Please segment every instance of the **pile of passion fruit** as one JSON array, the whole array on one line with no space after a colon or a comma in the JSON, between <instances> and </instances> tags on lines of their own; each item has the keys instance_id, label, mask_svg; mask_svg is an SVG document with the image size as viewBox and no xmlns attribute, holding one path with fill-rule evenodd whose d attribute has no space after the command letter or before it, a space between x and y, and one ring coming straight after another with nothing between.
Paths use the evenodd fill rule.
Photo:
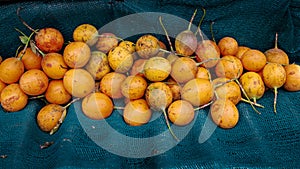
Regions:
<instances>
[{"instance_id":1,"label":"pile of passion fruit","mask_svg":"<svg viewBox=\"0 0 300 169\"><path fill-rule=\"evenodd\" d=\"M96 27L91 24L80 24L73 30L73 39L67 43L59 29L47 27L40 29L34 29L21 20L33 32L28 36L17 29L20 34L21 45L16 52L16 56L7 58L0 58L0 99L2 108L7 112L16 112L22 110L31 99L43 99L47 102L36 115L37 123L41 130L52 134L59 129L67 114L67 107L77 101L81 101L81 109L85 116L93 120L103 120L107 118L117 109L122 111L124 122L132 126L138 126L147 124L151 118L153 112L161 112L172 135L177 138L171 129L170 123L179 126L185 126L193 121L196 111L209 106L209 113L212 121L221 128L228 129L235 127L239 120L239 112L236 105L241 102L249 104L255 112L260 113L257 109L265 107L257 102L267 90L273 90L275 94L274 99L274 110L276 114L276 107L278 88L283 88L288 91L300 91L300 66L296 64L290 64L288 55L282 50L278 48L276 34L275 47L264 52L245 46L240 46L234 37L227 36L222 38L217 42L213 39L204 39L199 26L195 33L190 30L193 19L196 14L195 10L187 29L177 35L173 46L160 17L158 20L165 32L169 48L153 34L142 35L134 42L119 38L112 32L100 33ZM125 106L115 106L115 100L122 100ZM200 35L200 40L196 37Z\"/></svg>"}]
</instances>

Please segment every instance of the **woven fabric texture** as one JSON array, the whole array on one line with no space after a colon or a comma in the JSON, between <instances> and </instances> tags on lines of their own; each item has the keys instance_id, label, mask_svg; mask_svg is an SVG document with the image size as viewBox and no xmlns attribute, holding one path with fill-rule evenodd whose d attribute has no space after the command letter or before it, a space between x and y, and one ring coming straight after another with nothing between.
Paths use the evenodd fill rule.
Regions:
<instances>
[{"instance_id":1,"label":"woven fabric texture","mask_svg":"<svg viewBox=\"0 0 300 169\"><path fill-rule=\"evenodd\" d=\"M218 127L204 143L199 143L198 139L208 115L208 108L196 112L196 117L192 127L187 136L171 149L159 155L143 158L130 158L121 156L108 151L95 143L85 131L78 119L82 117L74 110L79 108L79 102L70 106L65 121L57 132L53 136L43 132L38 128L36 121L37 113L44 103L38 100L30 100L27 106L19 112L9 113L0 108L0 168L44 168L163 168L265 168L298 168L300 164L300 92L290 92L280 89L278 99L277 114L273 113L273 101L274 93L270 90L258 101L266 107L260 110L262 115L256 114L249 104L241 103L237 104L240 114L239 124L234 128L227 131ZM210 26L211 22L214 22L213 28L215 39L219 40L225 36L231 36L236 38L239 44L263 51L274 47L275 31L279 34L278 46L289 54L290 62L300 63L300 3L295 0L234 0L176 0L172 1L164 0L152 0L144 1L130 0L118 1L114 0L94 1L50 1L0 2L0 31L1 35L0 48L0 55L4 58L12 57L20 44L15 28L20 28L27 36L30 32L18 19L16 13L17 7L22 7L22 18L34 28L55 27L61 31L66 41L72 41L72 32L78 24L89 23L99 28L118 18L131 14L143 12L160 12L175 15L186 20L190 18L196 7L199 13L195 19L195 26L201 17L201 7L205 7L207 14L200 29L211 39ZM132 137L141 138L153 136L167 129L163 116L141 127L130 127L124 123L119 111L115 111L107 120L108 124L119 132ZM155 152L163 149L154 142L143 148ZM163 139L158 142L160 146L168 146L168 139ZM45 149L39 147L46 142L54 142L51 146ZM88 127L96 123L86 121ZM117 31L124 31L121 24ZM113 140L118 143L124 140ZM165 42L165 36L160 38ZM93 133L96 138L97 133ZM139 150L129 150L133 152Z\"/></svg>"}]
</instances>

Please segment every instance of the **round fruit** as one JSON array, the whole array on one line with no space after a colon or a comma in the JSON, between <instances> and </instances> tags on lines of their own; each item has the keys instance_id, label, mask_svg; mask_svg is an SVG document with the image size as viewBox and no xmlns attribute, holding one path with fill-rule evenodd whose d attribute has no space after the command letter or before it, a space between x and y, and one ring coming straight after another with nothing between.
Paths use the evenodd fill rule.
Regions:
<instances>
[{"instance_id":1,"label":"round fruit","mask_svg":"<svg viewBox=\"0 0 300 169\"><path fill-rule=\"evenodd\" d=\"M61 105L66 104L69 102L72 97L67 91L64 86L63 84L63 80L51 80L49 83L48 87L45 93L45 97L48 102L50 103L57 104Z\"/></svg>"},{"instance_id":2,"label":"round fruit","mask_svg":"<svg viewBox=\"0 0 300 169\"><path fill-rule=\"evenodd\" d=\"M65 110L62 106L55 104L48 104L45 106L38 112L37 117L37 123L39 127L42 131L49 132L58 124L60 119L62 115L64 110Z\"/></svg>"},{"instance_id":3,"label":"round fruit","mask_svg":"<svg viewBox=\"0 0 300 169\"><path fill-rule=\"evenodd\" d=\"M23 63L26 70L35 69L41 69L41 65L42 57L38 55L31 50L31 48L26 48L25 52L23 49L21 52L20 51L17 57L20 58Z\"/></svg>"},{"instance_id":4,"label":"round fruit","mask_svg":"<svg viewBox=\"0 0 300 169\"><path fill-rule=\"evenodd\" d=\"M90 58L91 52L90 48L86 43L82 42L70 42L65 48L63 52L63 57L66 64L71 68L81 68L86 65Z\"/></svg>"},{"instance_id":5,"label":"round fruit","mask_svg":"<svg viewBox=\"0 0 300 169\"><path fill-rule=\"evenodd\" d=\"M87 43L89 46L93 46L97 41L98 40L96 36L98 35L98 31L95 26L94 26L90 24L82 24L78 26L77 26L73 32L73 37L74 41Z\"/></svg>"},{"instance_id":6,"label":"round fruit","mask_svg":"<svg viewBox=\"0 0 300 169\"><path fill-rule=\"evenodd\" d=\"M15 112L21 110L26 106L28 101L28 97L21 89L19 85L20 84L10 84L3 88L3 89L1 93L1 104L4 110L11 112Z\"/></svg>"},{"instance_id":7,"label":"round fruit","mask_svg":"<svg viewBox=\"0 0 300 169\"><path fill-rule=\"evenodd\" d=\"M3 82L7 84L11 84L17 82L20 78L21 76L24 72L24 65L18 58L10 57L12 58L8 58L3 61L2 62L0 65L0 80Z\"/></svg>"},{"instance_id":8,"label":"round fruit","mask_svg":"<svg viewBox=\"0 0 300 169\"><path fill-rule=\"evenodd\" d=\"M48 82L49 80L46 74L42 71L38 69L32 69L27 71L21 76L19 81L20 87L23 91L25 93L28 95L33 96L35 96L43 94L46 90L48 86Z\"/></svg>"},{"instance_id":9,"label":"round fruit","mask_svg":"<svg viewBox=\"0 0 300 169\"><path fill-rule=\"evenodd\" d=\"M48 77L52 79L62 79L65 73L67 72L68 68L67 64L65 63L62 55L58 53L47 53L43 58L41 62L41 65L43 70Z\"/></svg>"},{"instance_id":10,"label":"round fruit","mask_svg":"<svg viewBox=\"0 0 300 169\"><path fill-rule=\"evenodd\" d=\"M35 39L36 45L41 51L46 53L55 52L59 52L62 48L64 43L64 39L63 36L60 31L54 28L42 28L44 29L40 29L35 36Z\"/></svg>"},{"instance_id":11,"label":"round fruit","mask_svg":"<svg viewBox=\"0 0 300 169\"><path fill-rule=\"evenodd\" d=\"M191 123L194 118L195 115L193 106L188 102L184 100L178 100L173 102L172 102L168 108L168 116L171 122L176 125L180 126L184 126L190 123Z\"/></svg>"},{"instance_id":12,"label":"round fruit","mask_svg":"<svg viewBox=\"0 0 300 169\"><path fill-rule=\"evenodd\" d=\"M115 99L122 98L123 96L121 89L121 85L122 83L126 78L127 77L123 74L115 72L112 72L107 74L101 79L100 84L100 91L110 97Z\"/></svg>"},{"instance_id":13,"label":"round fruit","mask_svg":"<svg viewBox=\"0 0 300 169\"><path fill-rule=\"evenodd\" d=\"M125 107L124 109L123 116L124 120L128 125L133 126L140 126L144 124L148 123L151 118L152 114L151 110L148 105L147 102L143 99L139 99L137 100L133 100L128 102Z\"/></svg>"},{"instance_id":14,"label":"round fruit","mask_svg":"<svg viewBox=\"0 0 300 169\"><path fill-rule=\"evenodd\" d=\"M113 110L113 103L111 99L106 95L102 93L98 92L96 93L92 93L88 95L83 99L82 104L82 110L85 115L89 118L95 120L100 120L104 119L108 117L112 114Z\"/></svg>"}]
</instances>

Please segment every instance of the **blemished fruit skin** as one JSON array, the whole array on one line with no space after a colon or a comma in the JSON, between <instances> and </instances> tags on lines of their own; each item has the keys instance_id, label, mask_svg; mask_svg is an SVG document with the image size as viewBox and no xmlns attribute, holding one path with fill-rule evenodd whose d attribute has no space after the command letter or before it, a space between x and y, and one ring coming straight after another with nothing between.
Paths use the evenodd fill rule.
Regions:
<instances>
[{"instance_id":1,"label":"blemished fruit skin","mask_svg":"<svg viewBox=\"0 0 300 169\"><path fill-rule=\"evenodd\" d=\"M178 100L176 101L171 103L169 107L168 108L168 116L171 122L176 125L179 126L183 126L187 125L193 121L195 114L193 106L188 102L184 100Z\"/></svg>"},{"instance_id":2,"label":"blemished fruit skin","mask_svg":"<svg viewBox=\"0 0 300 169\"><path fill-rule=\"evenodd\" d=\"M295 64L291 64L286 66L285 65L286 77L286 81L283 87L284 87L285 90L290 91L300 91L300 66Z\"/></svg>"},{"instance_id":3,"label":"blemished fruit skin","mask_svg":"<svg viewBox=\"0 0 300 169\"><path fill-rule=\"evenodd\" d=\"M124 109L123 118L126 123L131 126L140 126L149 122L151 118L152 114L152 112L147 103L144 99L136 99L138 100L133 100L128 102L125 107Z\"/></svg>"},{"instance_id":4,"label":"blemished fruit skin","mask_svg":"<svg viewBox=\"0 0 300 169\"><path fill-rule=\"evenodd\" d=\"M236 126L239 120L239 113L237 108L230 100L218 99L211 105L210 114L213 122L218 126L224 129L228 129L232 128Z\"/></svg>"},{"instance_id":5,"label":"blemished fruit skin","mask_svg":"<svg viewBox=\"0 0 300 169\"><path fill-rule=\"evenodd\" d=\"M264 95L265 91L265 86L263 80L259 74L255 72L246 72L241 76L239 80L243 88L247 95L250 99L258 100L259 99Z\"/></svg>"},{"instance_id":6,"label":"blemished fruit skin","mask_svg":"<svg viewBox=\"0 0 300 169\"><path fill-rule=\"evenodd\" d=\"M25 93L28 95L33 96L37 96L43 94L47 89L49 83L49 79L45 73L41 70L37 69L32 69L27 71L21 76L19 81L20 87L23 91Z\"/></svg>"},{"instance_id":7,"label":"blemished fruit skin","mask_svg":"<svg viewBox=\"0 0 300 169\"><path fill-rule=\"evenodd\" d=\"M0 65L0 80L5 83L8 84L10 84L18 82L18 81L25 70L23 62L21 62L18 58L10 57L12 58L8 58L2 61ZM13 70L15 71L12 71Z\"/></svg>"},{"instance_id":8,"label":"blemished fruit skin","mask_svg":"<svg viewBox=\"0 0 300 169\"><path fill-rule=\"evenodd\" d=\"M249 49L243 54L241 59L244 69L249 71L258 72L263 69L267 62L267 59L265 55L261 51L254 49Z\"/></svg>"},{"instance_id":9,"label":"blemished fruit skin","mask_svg":"<svg viewBox=\"0 0 300 169\"><path fill-rule=\"evenodd\" d=\"M62 49L64 42L64 38L60 31L54 28L43 28L38 31L35 37L36 46L43 52L47 53L54 52L58 52Z\"/></svg>"},{"instance_id":10,"label":"blemished fruit skin","mask_svg":"<svg viewBox=\"0 0 300 169\"><path fill-rule=\"evenodd\" d=\"M38 112L37 117L37 122L40 129L45 132L49 132L59 123L59 119L60 119L62 115L64 110L65 110L62 106L55 104L49 104L45 106Z\"/></svg>"},{"instance_id":11,"label":"blemished fruit skin","mask_svg":"<svg viewBox=\"0 0 300 169\"><path fill-rule=\"evenodd\" d=\"M4 88L3 89L0 96L1 104L2 108L7 111L10 112L14 112L22 110L27 104L28 100L28 96L22 91L19 85L20 84L15 83L14 84L10 84L8 85Z\"/></svg>"}]
</instances>

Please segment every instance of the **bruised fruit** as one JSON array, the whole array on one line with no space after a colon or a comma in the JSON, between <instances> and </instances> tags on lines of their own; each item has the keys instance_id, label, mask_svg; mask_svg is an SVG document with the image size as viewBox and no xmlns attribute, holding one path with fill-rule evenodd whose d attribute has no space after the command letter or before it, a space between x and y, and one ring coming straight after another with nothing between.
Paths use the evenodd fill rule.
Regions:
<instances>
[{"instance_id":1,"label":"bruised fruit","mask_svg":"<svg viewBox=\"0 0 300 169\"><path fill-rule=\"evenodd\" d=\"M19 85L19 84L14 83L8 85L4 88L3 89L0 96L1 98L1 105L3 108L5 110L9 112L14 112L22 110L27 104L28 100L28 96L22 91Z\"/></svg>"},{"instance_id":2,"label":"bruised fruit","mask_svg":"<svg viewBox=\"0 0 300 169\"><path fill-rule=\"evenodd\" d=\"M35 38L36 46L43 52L47 53L54 52L58 52L62 49L64 42L64 38L60 31L54 28L44 28L42 29L41 29L36 33Z\"/></svg>"},{"instance_id":3,"label":"bruised fruit","mask_svg":"<svg viewBox=\"0 0 300 169\"><path fill-rule=\"evenodd\" d=\"M88 63L86 64L85 69L92 75L95 80L99 80L103 78L102 77L111 71L111 69L109 65L108 58L106 54L102 52L98 51L93 51L91 54L91 56Z\"/></svg>"},{"instance_id":4,"label":"bruised fruit","mask_svg":"<svg viewBox=\"0 0 300 169\"><path fill-rule=\"evenodd\" d=\"M211 68L215 66L219 61L220 57L220 50L216 43L214 41L210 40L204 40L200 42L199 42L197 46L197 48L195 52L200 61L206 61L210 59L210 61L203 63L203 66L206 68Z\"/></svg>"},{"instance_id":5,"label":"bruised fruit","mask_svg":"<svg viewBox=\"0 0 300 169\"><path fill-rule=\"evenodd\" d=\"M246 72L241 76L239 80L241 85L249 98L254 100L254 102L259 99L264 95L265 91L265 86L263 80L259 74L255 72Z\"/></svg>"},{"instance_id":6,"label":"bruised fruit","mask_svg":"<svg viewBox=\"0 0 300 169\"><path fill-rule=\"evenodd\" d=\"M71 94L68 93L63 84L63 80L51 80L49 83L48 87L45 93L45 97L48 102L50 103L62 105L66 104L70 101L72 97Z\"/></svg>"},{"instance_id":7,"label":"bruised fruit","mask_svg":"<svg viewBox=\"0 0 300 169\"><path fill-rule=\"evenodd\" d=\"M49 132L58 124L60 119L62 116L64 110L65 110L62 106L55 104L48 104L45 106L38 112L37 117L37 123L40 129L45 132Z\"/></svg>"},{"instance_id":8,"label":"bruised fruit","mask_svg":"<svg viewBox=\"0 0 300 169\"><path fill-rule=\"evenodd\" d=\"M145 95L146 100L151 109L155 111L161 111L168 107L172 102L173 99L171 90L165 83L161 82L156 82L149 84L146 90Z\"/></svg>"},{"instance_id":9,"label":"bruised fruit","mask_svg":"<svg viewBox=\"0 0 300 169\"><path fill-rule=\"evenodd\" d=\"M118 40L115 34L111 33L103 33L101 34L100 34L97 42L95 46L96 46L97 50L98 50L106 54L111 50L118 46Z\"/></svg>"},{"instance_id":10,"label":"bruised fruit","mask_svg":"<svg viewBox=\"0 0 300 169\"><path fill-rule=\"evenodd\" d=\"M238 42L232 37L224 37L218 42L218 46L220 50L221 55L224 56L229 55L233 55L234 57L238 51Z\"/></svg>"},{"instance_id":11,"label":"bruised fruit","mask_svg":"<svg viewBox=\"0 0 300 169\"><path fill-rule=\"evenodd\" d=\"M133 63L133 57L131 53L126 49L122 47L118 46L108 52L108 61L111 68L116 72L121 73L125 73L129 71Z\"/></svg>"},{"instance_id":12,"label":"bruised fruit","mask_svg":"<svg viewBox=\"0 0 300 169\"><path fill-rule=\"evenodd\" d=\"M218 63L215 68L216 75L219 77L225 77L231 79L237 78L241 76L243 72L243 66L241 61L236 57L229 55L225 56L223 56L221 60Z\"/></svg>"},{"instance_id":13,"label":"bruised fruit","mask_svg":"<svg viewBox=\"0 0 300 169\"><path fill-rule=\"evenodd\" d=\"M73 39L74 41L78 41L86 43L90 46L92 46L97 42L98 38L97 39L98 31L95 26L94 26L90 24L82 24L78 26L77 26L73 32Z\"/></svg>"}]
</instances>

